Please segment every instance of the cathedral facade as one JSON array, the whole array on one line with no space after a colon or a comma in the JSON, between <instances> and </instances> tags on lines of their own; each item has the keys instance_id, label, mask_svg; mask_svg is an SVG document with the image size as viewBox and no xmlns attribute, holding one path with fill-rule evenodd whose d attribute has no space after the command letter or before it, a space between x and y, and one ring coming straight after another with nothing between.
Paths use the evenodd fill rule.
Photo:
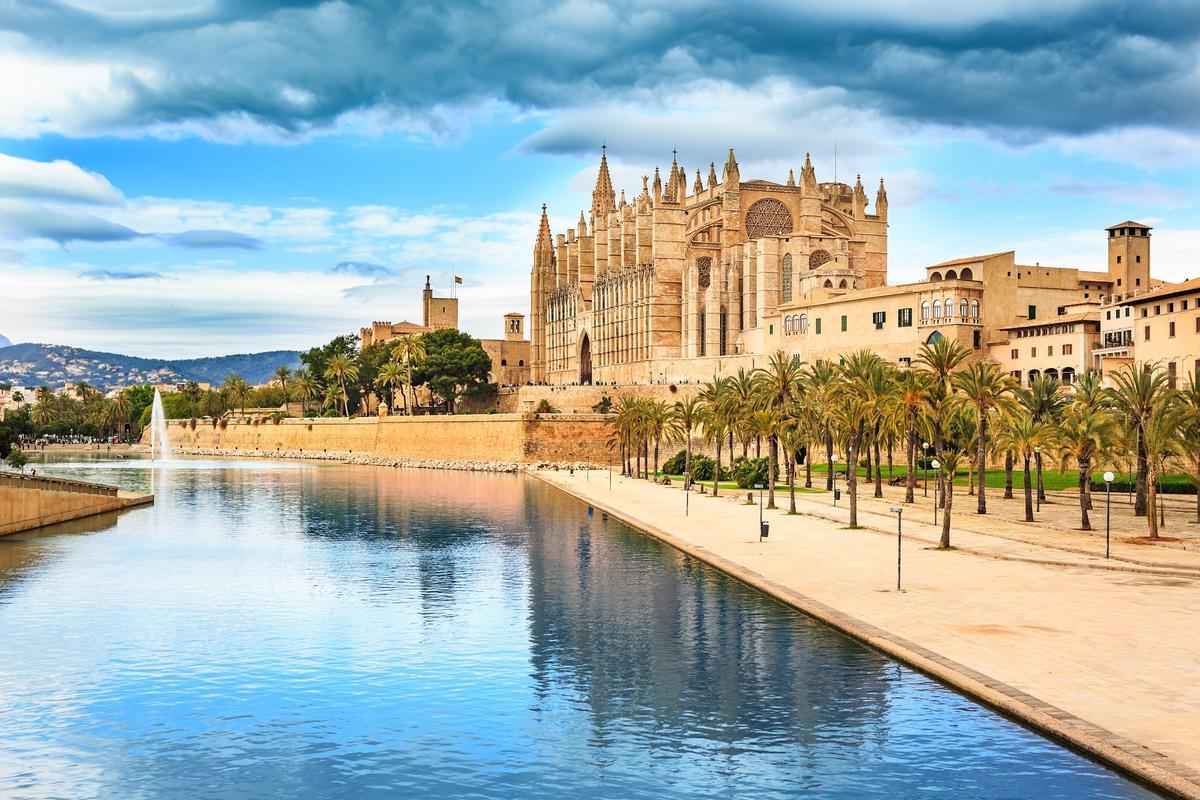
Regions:
<instances>
[{"instance_id":1,"label":"cathedral facade","mask_svg":"<svg viewBox=\"0 0 1200 800\"><path fill-rule=\"evenodd\" d=\"M601 158L589 213L581 213L576 227L553 234L544 208L536 240L531 277L531 381L538 384L659 383L704 380L742 364L748 367L779 346L776 325L781 310L802 298L817 299L885 286L887 273L887 196L881 180L872 205L861 183L819 182L807 156L798 178L790 170L785 182L743 180L731 149L719 176L713 162L705 179L697 169L693 178L674 160L665 175L644 176L640 194L631 201L614 192L605 153Z\"/></svg>"}]
</instances>

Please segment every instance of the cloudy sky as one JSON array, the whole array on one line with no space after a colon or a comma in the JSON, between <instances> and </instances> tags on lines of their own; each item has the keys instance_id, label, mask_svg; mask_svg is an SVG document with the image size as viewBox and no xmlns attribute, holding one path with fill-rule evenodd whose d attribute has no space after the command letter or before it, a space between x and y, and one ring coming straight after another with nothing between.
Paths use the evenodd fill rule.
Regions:
<instances>
[{"instance_id":1,"label":"cloudy sky","mask_svg":"<svg viewBox=\"0 0 1200 800\"><path fill-rule=\"evenodd\" d=\"M1154 226L1154 272L1169 280L1200 275L1200 5L1192 0L1016 0L990 3L941 0L862 0L856 3L701 0L618 2L503 0L446 3L205 0L0 0L0 333L15 341L45 341L144 355L183 357L312 345L373 319L419 319L419 289L427 273L443 290L460 273L464 328L479 336L500 336L502 313L526 309L530 254L541 202L549 203L556 229L570 225L589 201L599 146L606 141L618 183L631 190L675 149L690 173L736 148L743 178L783 179L811 150L820 180L838 179L887 180L891 213L890 278L900 283L939 259L1014 248L1024 261L1103 268L1105 226L1132 217Z\"/></svg>"}]
</instances>

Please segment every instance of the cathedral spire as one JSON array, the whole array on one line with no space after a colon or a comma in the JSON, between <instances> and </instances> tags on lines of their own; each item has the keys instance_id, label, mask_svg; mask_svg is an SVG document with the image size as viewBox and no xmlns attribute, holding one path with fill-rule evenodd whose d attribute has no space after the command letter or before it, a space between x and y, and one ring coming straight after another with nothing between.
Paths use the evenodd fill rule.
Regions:
<instances>
[{"instance_id":1,"label":"cathedral spire","mask_svg":"<svg viewBox=\"0 0 1200 800\"><path fill-rule=\"evenodd\" d=\"M735 157L733 148L730 148L728 158L723 171L723 183L727 184L740 182L740 175L738 165Z\"/></svg>"},{"instance_id":2,"label":"cathedral spire","mask_svg":"<svg viewBox=\"0 0 1200 800\"><path fill-rule=\"evenodd\" d=\"M551 270L553 262L553 241L547 213L547 206L543 204L540 222L533 255L533 267L535 271Z\"/></svg>"},{"instance_id":3,"label":"cathedral spire","mask_svg":"<svg viewBox=\"0 0 1200 800\"><path fill-rule=\"evenodd\" d=\"M588 233L587 223L585 219L583 210L581 210L577 226L577 237L580 238L586 237Z\"/></svg>"},{"instance_id":4,"label":"cathedral spire","mask_svg":"<svg viewBox=\"0 0 1200 800\"><path fill-rule=\"evenodd\" d=\"M717 184L717 178L715 170L715 162L710 162L710 168L708 176L708 188L714 188Z\"/></svg>"},{"instance_id":5,"label":"cathedral spire","mask_svg":"<svg viewBox=\"0 0 1200 800\"><path fill-rule=\"evenodd\" d=\"M788 173L787 181L786 185L790 187L794 187L796 185L793 171L790 167Z\"/></svg>"},{"instance_id":6,"label":"cathedral spire","mask_svg":"<svg viewBox=\"0 0 1200 800\"><path fill-rule=\"evenodd\" d=\"M704 187L699 169L697 168L693 188L693 194L697 195L704 191Z\"/></svg>"},{"instance_id":7,"label":"cathedral spire","mask_svg":"<svg viewBox=\"0 0 1200 800\"><path fill-rule=\"evenodd\" d=\"M881 177L876 199L875 213L880 216L886 216L888 205L887 195L885 190L883 178Z\"/></svg>"},{"instance_id":8,"label":"cathedral spire","mask_svg":"<svg viewBox=\"0 0 1200 800\"><path fill-rule=\"evenodd\" d=\"M597 179L593 194L592 211L598 215L606 214L614 208L615 197L606 156L606 145L602 145L602 155Z\"/></svg>"},{"instance_id":9,"label":"cathedral spire","mask_svg":"<svg viewBox=\"0 0 1200 800\"><path fill-rule=\"evenodd\" d=\"M801 173L801 186L804 191L811 192L816 192L818 188L814 168L811 161L810 154L806 153L805 161Z\"/></svg>"},{"instance_id":10,"label":"cathedral spire","mask_svg":"<svg viewBox=\"0 0 1200 800\"><path fill-rule=\"evenodd\" d=\"M658 166L655 169L653 184L653 197L656 207L661 201L663 196L661 175Z\"/></svg>"}]
</instances>

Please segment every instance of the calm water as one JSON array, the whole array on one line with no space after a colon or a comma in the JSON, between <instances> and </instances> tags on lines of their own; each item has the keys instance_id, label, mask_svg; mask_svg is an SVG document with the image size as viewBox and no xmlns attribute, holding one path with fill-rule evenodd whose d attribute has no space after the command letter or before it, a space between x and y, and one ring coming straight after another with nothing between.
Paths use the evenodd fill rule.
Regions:
<instances>
[{"instance_id":1,"label":"calm water","mask_svg":"<svg viewBox=\"0 0 1200 800\"><path fill-rule=\"evenodd\" d=\"M0 796L8 798L796 798L1141 798L1149 793L938 686L896 663L599 514L531 479L522 477L280 464L189 462L154 476L157 505L51 535L0 539ZM144 488L152 478L141 464L76 463L41 469Z\"/></svg>"}]
</instances>

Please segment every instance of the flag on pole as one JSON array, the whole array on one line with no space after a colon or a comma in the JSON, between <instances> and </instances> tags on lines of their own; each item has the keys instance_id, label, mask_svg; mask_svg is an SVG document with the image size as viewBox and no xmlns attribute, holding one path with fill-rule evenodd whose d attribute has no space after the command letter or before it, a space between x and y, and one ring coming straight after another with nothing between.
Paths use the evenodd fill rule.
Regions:
<instances>
[{"instance_id":1,"label":"flag on pole","mask_svg":"<svg viewBox=\"0 0 1200 800\"><path fill-rule=\"evenodd\" d=\"M459 276L455 275L454 278L454 283L459 285L463 284L463 279Z\"/></svg>"}]
</instances>

